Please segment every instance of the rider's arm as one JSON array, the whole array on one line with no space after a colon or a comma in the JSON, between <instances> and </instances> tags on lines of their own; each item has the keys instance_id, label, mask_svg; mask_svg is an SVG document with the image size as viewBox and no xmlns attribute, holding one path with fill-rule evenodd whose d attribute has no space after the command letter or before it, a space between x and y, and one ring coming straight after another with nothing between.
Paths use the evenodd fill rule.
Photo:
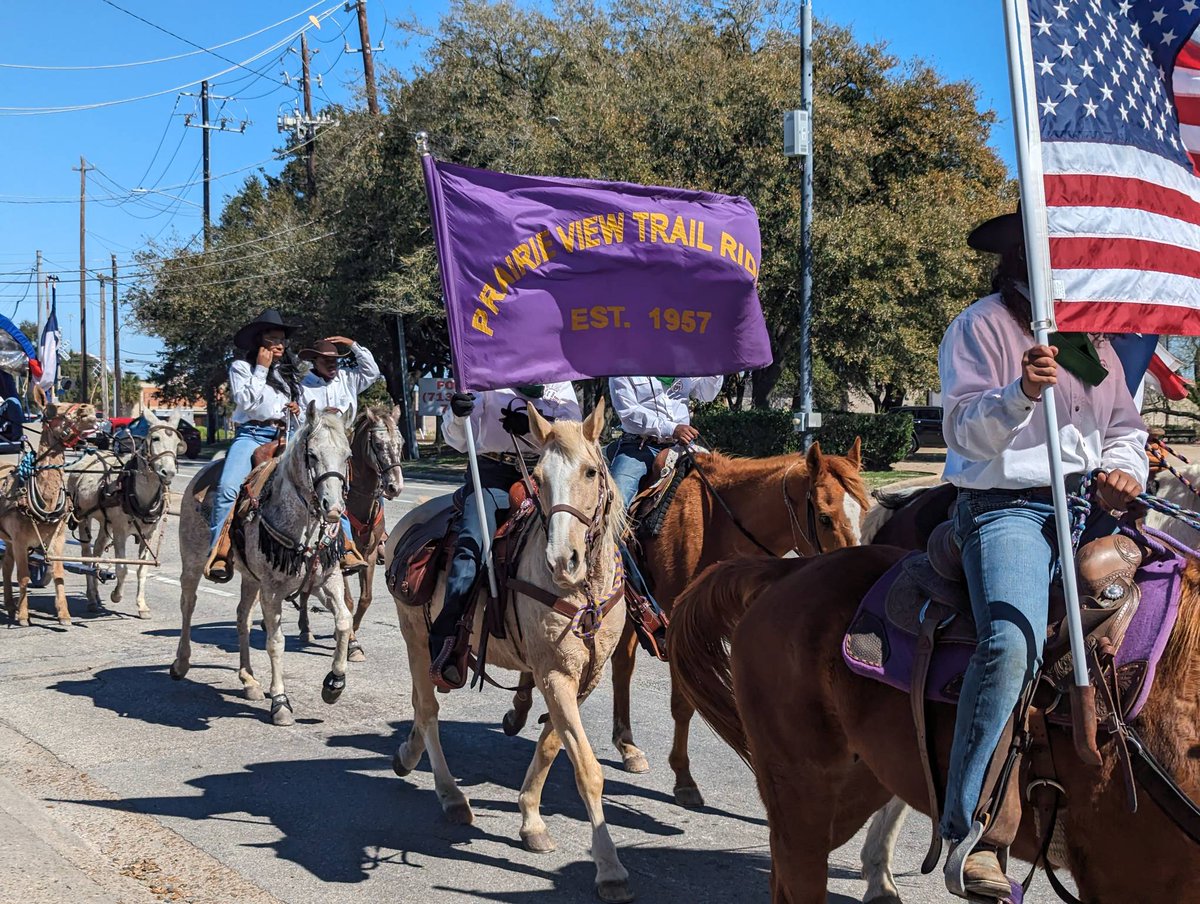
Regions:
<instances>
[{"instance_id":1,"label":"rider's arm","mask_svg":"<svg viewBox=\"0 0 1200 904\"><path fill-rule=\"evenodd\" d=\"M948 447L970 461L988 461L1000 455L1032 420L1037 403L1026 396L1020 386L1019 367L1021 351L1008 348L1013 344L990 317L961 315L949 326L939 349L939 370L943 399L943 432ZM1017 355L1012 362L1006 362L1005 355ZM1017 373L1016 378L1008 381L1008 373Z\"/></svg>"},{"instance_id":2,"label":"rider's arm","mask_svg":"<svg viewBox=\"0 0 1200 904\"><path fill-rule=\"evenodd\" d=\"M236 360L231 365L229 371L230 392L231 398L237 408L244 412L251 420L264 420L280 416L278 412L265 412L261 410L266 399L268 368L257 364L253 366L243 360Z\"/></svg>"},{"instance_id":3,"label":"rider's arm","mask_svg":"<svg viewBox=\"0 0 1200 904\"><path fill-rule=\"evenodd\" d=\"M576 420L582 420L581 409L573 385L569 382L548 384L546 394L547 400L553 402L553 409L543 412L555 419Z\"/></svg>"},{"instance_id":4,"label":"rider's arm","mask_svg":"<svg viewBox=\"0 0 1200 904\"><path fill-rule=\"evenodd\" d=\"M371 352L365 347L354 341L351 346L356 360L355 365L350 369L354 376L356 394L362 393L381 378L381 371Z\"/></svg>"},{"instance_id":5,"label":"rider's arm","mask_svg":"<svg viewBox=\"0 0 1200 904\"><path fill-rule=\"evenodd\" d=\"M686 396L703 403L709 403L716 399L723 385L724 376L709 376L707 377L684 378L687 392Z\"/></svg>"},{"instance_id":6,"label":"rider's arm","mask_svg":"<svg viewBox=\"0 0 1200 904\"><path fill-rule=\"evenodd\" d=\"M1128 391L1121 362L1114 353L1109 375L1100 388L1106 387L1115 394L1110 419L1104 430L1101 466L1104 470L1121 470L1137 480L1142 487L1146 487L1149 474L1149 462L1145 446L1148 436L1144 422Z\"/></svg>"},{"instance_id":7,"label":"rider's arm","mask_svg":"<svg viewBox=\"0 0 1200 904\"><path fill-rule=\"evenodd\" d=\"M466 428L466 418L458 418L448 406L442 417L443 436L450 446L460 452L468 452ZM474 438L478 447L482 437L482 427L484 411L492 394L488 392L476 393L474 407L469 417L472 425Z\"/></svg>"},{"instance_id":8,"label":"rider's arm","mask_svg":"<svg viewBox=\"0 0 1200 904\"><path fill-rule=\"evenodd\" d=\"M648 406L638 401L633 381L656 381L655 377L612 377L609 383L611 400L624 430L642 435L668 437L672 435L675 425L667 415L667 406L654 408L652 400Z\"/></svg>"}]
</instances>

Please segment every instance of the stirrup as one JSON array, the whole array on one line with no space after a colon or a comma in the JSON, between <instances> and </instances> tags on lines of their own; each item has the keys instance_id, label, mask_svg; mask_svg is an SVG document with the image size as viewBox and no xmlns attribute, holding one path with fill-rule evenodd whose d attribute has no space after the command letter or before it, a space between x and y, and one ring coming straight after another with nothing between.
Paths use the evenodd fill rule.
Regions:
<instances>
[{"instance_id":1,"label":"stirrup","mask_svg":"<svg viewBox=\"0 0 1200 904\"><path fill-rule=\"evenodd\" d=\"M971 828L967 836L951 849L944 870L946 886L949 893L957 897L966 899L970 897L965 889L964 868L967 857L972 853L984 834L985 828L981 821L976 820L972 824Z\"/></svg>"},{"instance_id":2,"label":"stirrup","mask_svg":"<svg viewBox=\"0 0 1200 904\"><path fill-rule=\"evenodd\" d=\"M456 649L459 645L459 637L457 631L454 635L444 639L440 648L432 658L429 674L430 679L439 691L446 692L464 687L467 679L467 656L468 650L464 647L460 655ZM454 682L447 678L444 672L445 667L453 660L459 675L458 681Z\"/></svg>"}]
</instances>

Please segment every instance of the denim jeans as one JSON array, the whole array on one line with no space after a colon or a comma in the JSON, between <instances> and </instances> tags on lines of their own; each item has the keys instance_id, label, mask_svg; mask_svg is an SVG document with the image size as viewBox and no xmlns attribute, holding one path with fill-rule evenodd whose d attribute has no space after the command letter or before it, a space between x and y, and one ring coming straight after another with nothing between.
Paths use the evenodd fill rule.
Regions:
<instances>
[{"instance_id":1,"label":"denim jeans","mask_svg":"<svg viewBox=\"0 0 1200 904\"><path fill-rule=\"evenodd\" d=\"M214 546L221 529L236 499L242 484L252 469L252 455L261 446L275 439L279 433L278 428L270 426L256 426L243 424L237 427L234 438L225 459L210 523L210 548Z\"/></svg>"},{"instance_id":2,"label":"denim jeans","mask_svg":"<svg viewBox=\"0 0 1200 904\"><path fill-rule=\"evenodd\" d=\"M610 472L627 509L639 490L641 480L648 474L658 454L664 446L643 442L641 438L636 436L627 436L609 445L606 451L610 464Z\"/></svg>"},{"instance_id":3,"label":"denim jeans","mask_svg":"<svg viewBox=\"0 0 1200 904\"><path fill-rule=\"evenodd\" d=\"M478 579L484 541L480 530L479 513L480 500L474 492L473 484L468 474L461 522L447 577L444 605L434 622L431 633L440 638L450 637L455 632L455 625L465 610ZM515 467L485 458L479 458L480 481L483 491L483 509L486 519L489 536L494 536L497 526L497 510L509 508L509 488L520 479L520 474Z\"/></svg>"},{"instance_id":4,"label":"denim jeans","mask_svg":"<svg viewBox=\"0 0 1200 904\"><path fill-rule=\"evenodd\" d=\"M982 792L985 775L1007 721L1026 683L1040 667L1048 621L1049 585L1058 556L1053 505L1030 497L1027 492L1004 490L960 490L954 518L979 641L966 672L958 706L949 767L945 808L940 825L941 836L956 842L968 834ZM1112 531L1115 522L1106 515L1090 523L1083 540Z\"/></svg>"}]
</instances>

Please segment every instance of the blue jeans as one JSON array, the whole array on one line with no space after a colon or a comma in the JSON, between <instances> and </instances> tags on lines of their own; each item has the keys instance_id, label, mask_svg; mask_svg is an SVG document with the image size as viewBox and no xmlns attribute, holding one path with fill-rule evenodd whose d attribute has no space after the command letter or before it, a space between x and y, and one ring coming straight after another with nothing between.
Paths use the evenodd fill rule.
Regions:
<instances>
[{"instance_id":1,"label":"blue jeans","mask_svg":"<svg viewBox=\"0 0 1200 904\"><path fill-rule=\"evenodd\" d=\"M649 443L643 443L641 437L627 436L609 445L606 451L610 461L610 472L627 509L637 494L641 481L649 472L658 454L665 447Z\"/></svg>"},{"instance_id":2,"label":"blue jeans","mask_svg":"<svg viewBox=\"0 0 1200 904\"><path fill-rule=\"evenodd\" d=\"M949 767L945 808L940 825L941 836L956 842L968 835L981 794L988 766L1024 686L1040 667L1048 621L1049 585L1058 556L1053 506L1019 490L960 490L954 518L979 641L966 672L958 706ZM1082 541L1110 532L1116 523L1106 515L1090 523Z\"/></svg>"},{"instance_id":3,"label":"blue jeans","mask_svg":"<svg viewBox=\"0 0 1200 904\"><path fill-rule=\"evenodd\" d=\"M239 425L236 430L235 435L225 459L210 523L210 548L214 546L224 523L235 502L241 486L252 469L252 455L261 446L275 439L279 434L278 428L269 426Z\"/></svg>"},{"instance_id":4,"label":"blue jeans","mask_svg":"<svg viewBox=\"0 0 1200 904\"><path fill-rule=\"evenodd\" d=\"M474 493L473 484L468 474L461 522L453 554L448 571L444 604L433 624L431 633L442 639L454 635L456 623L465 611L479 575L484 543L479 521L480 498ZM497 526L497 511L509 508L509 488L521 478L517 468L482 457L479 461L480 480L483 491L482 503L489 536L494 536Z\"/></svg>"}]
</instances>

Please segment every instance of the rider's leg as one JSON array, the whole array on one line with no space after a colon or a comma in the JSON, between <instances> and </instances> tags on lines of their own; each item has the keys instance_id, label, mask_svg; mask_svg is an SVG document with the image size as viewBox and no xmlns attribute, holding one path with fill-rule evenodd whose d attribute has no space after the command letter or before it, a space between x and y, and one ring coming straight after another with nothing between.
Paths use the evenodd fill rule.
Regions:
<instances>
[{"instance_id":1,"label":"rider's leg","mask_svg":"<svg viewBox=\"0 0 1200 904\"><path fill-rule=\"evenodd\" d=\"M615 444L615 451L610 462L610 472L627 509L637 494L641 480L645 477L653 463L658 451L657 447L642 445L640 441L635 439L624 439Z\"/></svg>"},{"instance_id":2,"label":"rider's leg","mask_svg":"<svg viewBox=\"0 0 1200 904\"><path fill-rule=\"evenodd\" d=\"M343 536L344 551L340 564L341 569L344 574L355 574L365 569L367 564L365 560L360 553L354 540L349 518L347 514L343 514L341 521Z\"/></svg>"},{"instance_id":3,"label":"rider's leg","mask_svg":"<svg viewBox=\"0 0 1200 904\"><path fill-rule=\"evenodd\" d=\"M276 428L245 425L238 427L224 462L220 481L217 490L210 525L210 555L205 574L218 580L227 578L229 565L221 554L226 550L218 550L218 541L227 535L228 520L242 484L252 469L252 455L259 447L274 438L277 433ZM228 543L222 542L221 546L226 547Z\"/></svg>"},{"instance_id":4,"label":"rider's leg","mask_svg":"<svg viewBox=\"0 0 1200 904\"><path fill-rule=\"evenodd\" d=\"M960 491L955 518L979 641L965 676L959 703L949 767L946 806L940 825L942 835L954 846L969 834L980 798L988 765L1025 684L1039 668L1048 620L1048 592L1054 555L1054 516L1052 506L1008 491L966 491ZM978 848L968 859L964 873L966 891L983 896L1008 896L1008 885L994 852Z\"/></svg>"},{"instance_id":5,"label":"rider's leg","mask_svg":"<svg viewBox=\"0 0 1200 904\"><path fill-rule=\"evenodd\" d=\"M479 466L483 497L482 501L476 496L472 483L468 478L460 528L448 571L444 603L430 630L430 646L434 669L449 687L460 687L465 682L464 655L452 656L459 633L459 622L465 613L480 576L484 540L479 521L479 506L482 505L489 535L495 535L497 510L508 506L508 488L520 478L517 469L483 458Z\"/></svg>"}]
</instances>

